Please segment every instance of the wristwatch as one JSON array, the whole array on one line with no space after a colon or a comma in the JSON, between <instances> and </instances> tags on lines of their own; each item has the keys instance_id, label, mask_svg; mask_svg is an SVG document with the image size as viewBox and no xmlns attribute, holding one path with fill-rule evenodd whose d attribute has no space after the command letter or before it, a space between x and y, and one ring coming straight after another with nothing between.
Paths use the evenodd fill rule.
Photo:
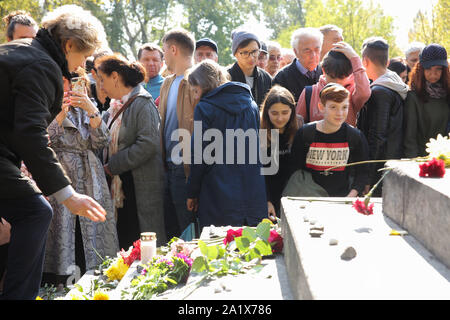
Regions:
<instances>
[{"instance_id":1,"label":"wristwatch","mask_svg":"<svg viewBox=\"0 0 450 320\"><path fill-rule=\"evenodd\" d=\"M100 116L100 114L98 110L97 112L96 112L90 116L88 116L92 119L96 118L96 117Z\"/></svg>"}]
</instances>

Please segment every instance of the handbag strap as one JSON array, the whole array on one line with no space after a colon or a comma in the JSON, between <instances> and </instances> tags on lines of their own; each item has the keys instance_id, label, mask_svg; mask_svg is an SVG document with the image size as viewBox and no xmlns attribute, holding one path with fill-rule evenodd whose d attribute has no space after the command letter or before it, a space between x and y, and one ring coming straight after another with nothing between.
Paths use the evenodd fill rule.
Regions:
<instances>
[{"instance_id":1,"label":"handbag strap","mask_svg":"<svg viewBox=\"0 0 450 320\"><path fill-rule=\"evenodd\" d=\"M114 122L120 115L120 114L124 112L138 96L138 94L136 94L128 99L127 101L121 108L114 116L108 127L108 129L111 129L111 127Z\"/></svg>"}]
</instances>

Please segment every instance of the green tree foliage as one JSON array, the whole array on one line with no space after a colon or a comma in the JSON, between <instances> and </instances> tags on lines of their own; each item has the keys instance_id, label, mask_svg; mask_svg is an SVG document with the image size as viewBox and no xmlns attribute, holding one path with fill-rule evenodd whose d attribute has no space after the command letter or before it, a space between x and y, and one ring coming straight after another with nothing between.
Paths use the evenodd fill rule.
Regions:
<instances>
[{"instance_id":1,"label":"green tree foliage","mask_svg":"<svg viewBox=\"0 0 450 320\"><path fill-rule=\"evenodd\" d=\"M106 21L104 24L107 31L108 41L112 50L121 53L131 59L137 58L137 52L140 45L148 42L159 43L167 27L171 27L170 23L172 9L171 4L175 1L165 0L160 0L156 1L150 0L115 0L109 2L109 5L105 5L105 10L107 14Z\"/></svg>"},{"instance_id":2,"label":"green tree foliage","mask_svg":"<svg viewBox=\"0 0 450 320\"><path fill-rule=\"evenodd\" d=\"M433 6L430 14L419 10L414 19L413 25L408 34L409 41L419 41L425 43L425 44L438 43L444 46L448 52L450 49L450 39L448 30L450 22L450 0L439 0L437 4Z\"/></svg>"},{"instance_id":3,"label":"green tree foliage","mask_svg":"<svg viewBox=\"0 0 450 320\"><path fill-rule=\"evenodd\" d=\"M344 40L350 44L357 52L361 49L362 44L365 39L372 36L381 36L387 40L390 45L391 57L402 53L396 46L394 33L393 18L385 15L380 6L376 6L371 2L365 6L361 0L305 0L304 4L305 16L305 22L304 26L311 27L319 27L328 24L333 24L343 29ZM298 24L280 32L278 40L284 47L290 47L290 36L295 29L302 26Z\"/></svg>"},{"instance_id":4,"label":"green tree foliage","mask_svg":"<svg viewBox=\"0 0 450 320\"><path fill-rule=\"evenodd\" d=\"M303 4L305 0L260 0L259 3L259 12L255 12L257 16L263 16L266 23L267 27L273 30L273 37L277 38L286 30L291 30L293 26L305 26L305 18Z\"/></svg>"},{"instance_id":5,"label":"green tree foliage","mask_svg":"<svg viewBox=\"0 0 450 320\"><path fill-rule=\"evenodd\" d=\"M195 39L200 39L206 37L213 39L218 44L219 52L219 63L223 65L227 65L233 62L231 47L231 37L232 31L244 23L247 16L251 9L248 3L244 1L234 0L184 0L179 2L184 6L187 22L182 26L194 33Z\"/></svg>"},{"instance_id":6,"label":"green tree foliage","mask_svg":"<svg viewBox=\"0 0 450 320\"><path fill-rule=\"evenodd\" d=\"M11 12L17 10L24 10L30 13L35 20L39 24L46 13L53 10L55 8L67 4L76 4L82 6L82 7L91 11L102 22L106 21L105 13L102 9L102 0L43 0L4 0L0 2L0 14L2 18ZM0 35L0 43L6 42L6 26L2 23L2 30L5 30Z\"/></svg>"}]
</instances>

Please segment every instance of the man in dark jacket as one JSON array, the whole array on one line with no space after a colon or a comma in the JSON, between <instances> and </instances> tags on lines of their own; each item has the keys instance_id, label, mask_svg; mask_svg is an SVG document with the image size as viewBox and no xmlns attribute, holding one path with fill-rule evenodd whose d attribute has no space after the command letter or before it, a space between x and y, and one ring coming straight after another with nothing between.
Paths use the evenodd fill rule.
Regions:
<instances>
[{"instance_id":1,"label":"man in dark jacket","mask_svg":"<svg viewBox=\"0 0 450 320\"><path fill-rule=\"evenodd\" d=\"M373 81L371 85L371 95L368 101L359 114L357 122L357 126L365 135L368 141L369 147L369 156L370 160L398 159L402 157L403 125L403 113L404 99L406 98L408 87L396 73L387 69L389 54L389 45L384 39L377 37L366 39L363 44L362 53L363 64L369 79ZM370 165L369 176L369 183L371 187L380 179L381 175L377 170L383 167L383 163ZM379 186L373 194L375 196L381 196L381 189Z\"/></svg>"},{"instance_id":2,"label":"man in dark jacket","mask_svg":"<svg viewBox=\"0 0 450 320\"><path fill-rule=\"evenodd\" d=\"M318 82L319 78L322 73L321 67L319 66L321 49L323 40L323 35L317 28L302 28L295 30L292 36L291 44L296 56L293 62L279 71L273 80L273 85L278 84L289 90L293 95L297 104L299 97L305 86L311 86Z\"/></svg>"},{"instance_id":3,"label":"man in dark jacket","mask_svg":"<svg viewBox=\"0 0 450 320\"><path fill-rule=\"evenodd\" d=\"M266 94L270 89L272 85L272 80L270 74L257 66L258 59L261 47L261 44L258 38L255 34L243 30L241 31L234 31L232 35L232 51L237 60L237 62L228 70L232 81L240 82L249 85L253 97L260 110Z\"/></svg>"},{"instance_id":4,"label":"man in dark jacket","mask_svg":"<svg viewBox=\"0 0 450 320\"><path fill-rule=\"evenodd\" d=\"M48 136L46 129L51 120L61 111L63 92L63 75L70 80L68 62L62 48L46 29L41 29L34 40L30 39L19 40L6 44L0 45L0 97L1 101L0 116L0 214L12 225L5 283L2 299L34 299L38 293L41 279L47 232L52 216L52 210L49 203L43 196L54 196L57 201L66 205L71 212L87 217L94 221L104 221L105 210L89 197L76 193L70 185L70 181L59 163L53 150L48 147ZM22 159L37 185L21 173L20 168Z\"/></svg>"}]
</instances>

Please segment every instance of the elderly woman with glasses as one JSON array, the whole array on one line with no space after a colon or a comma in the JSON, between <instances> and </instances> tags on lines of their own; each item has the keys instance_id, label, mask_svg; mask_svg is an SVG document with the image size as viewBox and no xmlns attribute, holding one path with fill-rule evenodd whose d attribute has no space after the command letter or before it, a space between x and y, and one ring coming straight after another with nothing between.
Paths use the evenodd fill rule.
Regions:
<instances>
[{"instance_id":1,"label":"elderly woman with glasses","mask_svg":"<svg viewBox=\"0 0 450 320\"><path fill-rule=\"evenodd\" d=\"M232 51L237 61L228 71L231 77L231 80L247 84L250 88L254 99L260 109L261 105L266 94L271 88L272 82L271 76L264 70L257 66L259 54L261 48L261 44L257 36L252 33L243 30L241 31L234 31L232 34Z\"/></svg>"},{"instance_id":2,"label":"elderly woman with glasses","mask_svg":"<svg viewBox=\"0 0 450 320\"><path fill-rule=\"evenodd\" d=\"M280 69L280 64L282 59L281 46L279 43L273 41L269 41L267 44L268 53L269 57L268 62L265 68L265 72L266 70L273 78L276 74Z\"/></svg>"}]
</instances>

